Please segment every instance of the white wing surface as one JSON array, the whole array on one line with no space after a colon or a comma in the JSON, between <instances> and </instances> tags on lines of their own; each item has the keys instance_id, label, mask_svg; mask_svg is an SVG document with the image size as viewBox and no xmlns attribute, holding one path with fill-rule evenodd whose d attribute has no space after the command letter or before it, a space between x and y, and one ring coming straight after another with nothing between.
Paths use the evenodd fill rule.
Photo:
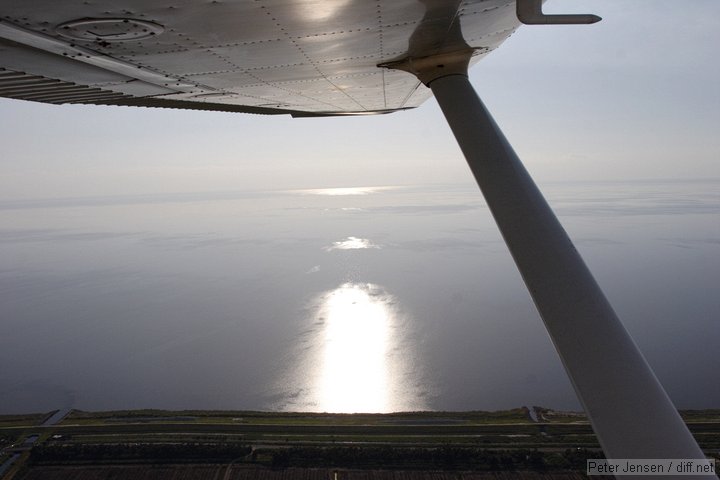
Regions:
<instances>
[{"instance_id":1,"label":"white wing surface","mask_svg":"<svg viewBox=\"0 0 720 480\"><path fill-rule=\"evenodd\" d=\"M501 44L518 26L514 1L498 0L63 0L4 0L0 6L0 96L57 104L68 103L144 106L261 113L290 113L297 116L382 113L419 106L431 93L413 75L377 66L410 56L415 58L474 47L474 62Z\"/></svg>"}]
</instances>

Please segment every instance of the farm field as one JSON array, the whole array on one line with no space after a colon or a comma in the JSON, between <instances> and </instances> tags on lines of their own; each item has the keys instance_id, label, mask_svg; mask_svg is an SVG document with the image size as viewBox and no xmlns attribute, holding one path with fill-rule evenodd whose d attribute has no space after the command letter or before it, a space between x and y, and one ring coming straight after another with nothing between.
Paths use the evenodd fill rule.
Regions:
<instances>
[{"instance_id":1,"label":"farm field","mask_svg":"<svg viewBox=\"0 0 720 480\"><path fill-rule=\"evenodd\" d=\"M224 480L257 478L270 480L331 479L395 480L574 479L583 476L587 458L602 458L600 447L584 415L536 407L531 411L526 407L498 412L425 412L382 414L339 414L141 410L135 411L97 412L69 411L0 417L0 480L182 479L187 480L203 479ZM680 412L707 455L720 459L720 410Z\"/></svg>"},{"instance_id":2,"label":"farm field","mask_svg":"<svg viewBox=\"0 0 720 480\"><path fill-rule=\"evenodd\" d=\"M543 474L531 472L513 472L509 473L497 472L480 473L476 472L408 471L309 469L300 469L292 468L277 470L262 468L232 467L228 469L224 466L179 466L152 467L154 468L121 466L84 468L70 467L50 467L34 469L31 473L24 477L25 480L101 480L111 478L115 480L135 479L140 480L289 480L365 480L579 480L587 477L579 473L565 473ZM598 480L609 478L597 476Z\"/></svg>"}]
</instances>

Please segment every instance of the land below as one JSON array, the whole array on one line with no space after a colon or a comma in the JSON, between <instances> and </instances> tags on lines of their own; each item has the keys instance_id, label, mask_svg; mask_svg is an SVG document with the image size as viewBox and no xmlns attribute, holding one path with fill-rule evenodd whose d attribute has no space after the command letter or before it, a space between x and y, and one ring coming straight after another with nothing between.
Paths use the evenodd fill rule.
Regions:
<instances>
[{"instance_id":1,"label":"land below","mask_svg":"<svg viewBox=\"0 0 720 480\"><path fill-rule=\"evenodd\" d=\"M450 480L584 478L587 458L603 458L601 449L585 416L581 413L556 411L541 407L523 408L492 412L418 412L383 414L278 413L241 411L179 411L145 410L98 412L71 410L22 415L0 415L0 480L184 479L233 480L251 478L271 480L320 479L359 479ZM720 459L720 410L681 411L692 433L708 456Z\"/></svg>"}]
</instances>

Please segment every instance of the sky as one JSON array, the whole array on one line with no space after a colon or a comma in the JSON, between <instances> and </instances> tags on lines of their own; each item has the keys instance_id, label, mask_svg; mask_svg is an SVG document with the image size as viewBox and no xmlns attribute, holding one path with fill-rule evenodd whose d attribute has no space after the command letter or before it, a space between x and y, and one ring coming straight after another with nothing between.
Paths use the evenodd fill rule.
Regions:
<instances>
[{"instance_id":1,"label":"sky","mask_svg":"<svg viewBox=\"0 0 720 480\"><path fill-rule=\"evenodd\" d=\"M713 0L672 1L668 0L550 0L544 9L548 13L595 13L604 21L592 26L525 26L469 72L471 81L538 183L564 181L720 178L720 64L717 60L717 47L720 43L720 2ZM222 113L121 107L57 106L3 99L0 103L0 202L20 199L160 193L473 182L471 175L434 99L417 109L378 117L303 119Z\"/></svg>"}]
</instances>

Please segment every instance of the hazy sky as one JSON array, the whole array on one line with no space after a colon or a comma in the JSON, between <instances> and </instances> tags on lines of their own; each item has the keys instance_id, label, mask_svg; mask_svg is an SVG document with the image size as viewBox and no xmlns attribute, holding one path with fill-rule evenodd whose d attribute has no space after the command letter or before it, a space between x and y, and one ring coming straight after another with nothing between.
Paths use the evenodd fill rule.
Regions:
<instances>
[{"instance_id":1,"label":"hazy sky","mask_svg":"<svg viewBox=\"0 0 720 480\"><path fill-rule=\"evenodd\" d=\"M545 6L547 12L600 14L604 21L592 26L525 26L471 71L472 82L539 183L556 180L704 178L720 176L720 64L717 60L717 47L720 43L720 3L716 0L604 0L600 1L552 0ZM1 122L0 199L192 191L461 182L473 181L434 99L416 110L377 117L310 119L121 107L57 106L0 99Z\"/></svg>"}]
</instances>

